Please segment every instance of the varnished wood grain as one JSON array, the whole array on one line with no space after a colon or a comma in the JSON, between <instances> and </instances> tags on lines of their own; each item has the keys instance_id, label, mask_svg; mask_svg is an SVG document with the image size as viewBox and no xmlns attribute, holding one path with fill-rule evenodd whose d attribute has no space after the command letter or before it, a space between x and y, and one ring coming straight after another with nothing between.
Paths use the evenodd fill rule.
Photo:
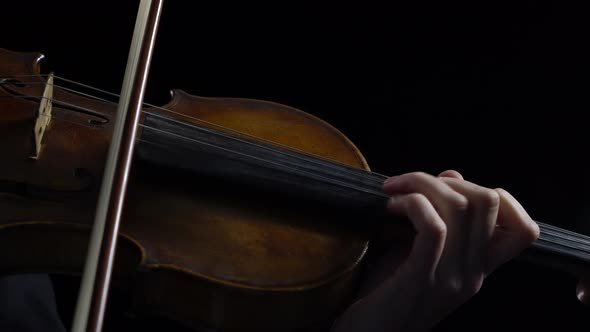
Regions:
<instances>
[{"instance_id":1,"label":"varnished wood grain","mask_svg":"<svg viewBox=\"0 0 590 332\"><path fill-rule=\"evenodd\" d=\"M135 162L133 169L121 232L121 243L116 274L127 286L134 299L134 310L139 313L161 315L194 327L205 326L221 329L259 329L286 330L312 325L331 318L351 299L357 275L368 245L368 223L347 222L360 217L342 210L292 199L280 192L268 193L171 169ZM33 100L4 98L0 102L0 150L3 160L0 167L1 184L0 251L5 255L1 264L3 273L30 271L80 273L86 248L85 240L93 218L98 187L113 121L98 125L89 120L97 117L64 109L54 104L54 115L43 140L43 152L37 162L28 159L37 105ZM172 100L164 107L177 113L201 119L367 170L367 164L357 148L339 131L318 118L287 106L262 101L227 98L201 98L177 90ZM1 50L0 55L0 75L39 74L38 54L22 54ZM54 98L91 108L107 119L113 119L116 106L67 93L57 89ZM42 84L11 88L22 94L37 95L44 89ZM12 93L0 87L2 97ZM184 121L191 121L181 115L172 115ZM44 82L41 77L33 77L34 82ZM150 110L169 115L165 110Z\"/></svg>"}]
</instances>

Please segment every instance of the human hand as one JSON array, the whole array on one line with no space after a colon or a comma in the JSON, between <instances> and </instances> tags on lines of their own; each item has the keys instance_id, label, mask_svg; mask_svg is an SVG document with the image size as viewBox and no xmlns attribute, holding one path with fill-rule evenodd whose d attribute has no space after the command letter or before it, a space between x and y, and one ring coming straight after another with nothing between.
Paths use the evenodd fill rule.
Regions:
<instances>
[{"instance_id":1,"label":"human hand","mask_svg":"<svg viewBox=\"0 0 590 332\"><path fill-rule=\"evenodd\" d=\"M332 330L337 332L354 331L426 331L435 326L438 322L472 297L480 290L485 277L529 246L539 236L539 229L519 203L507 192L501 189L488 189L464 180L460 174L454 171L446 171L436 177L423 173L410 173L388 179L384 185L384 191L392 196L387 207L392 213L408 217L412 223L416 232L408 254L400 259L398 251L384 257L390 257L381 268L372 273L390 272L371 290L346 310L335 323Z\"/></svg>"}]
</instances>

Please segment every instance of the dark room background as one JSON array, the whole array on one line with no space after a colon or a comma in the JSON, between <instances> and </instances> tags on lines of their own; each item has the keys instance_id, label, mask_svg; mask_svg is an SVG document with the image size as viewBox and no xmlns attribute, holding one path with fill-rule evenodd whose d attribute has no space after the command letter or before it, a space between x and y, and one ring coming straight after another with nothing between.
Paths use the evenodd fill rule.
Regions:
<instances>
[{"instance_id":1,"label":"dark room background","mask_svg":"<svg viewBox=\"0 0 590 332\"><path fill-rule=\"evenodd\" d=\"M389 175L418 170L435 173L451 168L460 171L468 179L486 186L506 188L523 203L533 218L590 235L590 203L587 125L587 46L588 20L580 2L503 1L458 3L405 1L401 2L306 3L284 2L265 4L218 2L166 1L164 9L145 100L160 105L168 101L170 89L180 89L199 96L256 98L287 104L320 117L341 130L357 145L374 171ZM44 70L116 93L120 90L136 9L136 1L22 1L5 4L0 14L2 25L0 47L14 50L42 52L45 56ZM576 303L575 280L568 275L514 261L494 274L476 298L442 324L439 330L450 331L460 327L470 330L489 331L560 327L567 331L586 330L590 320L590 309Z\"/></svg>"}]
</instances>

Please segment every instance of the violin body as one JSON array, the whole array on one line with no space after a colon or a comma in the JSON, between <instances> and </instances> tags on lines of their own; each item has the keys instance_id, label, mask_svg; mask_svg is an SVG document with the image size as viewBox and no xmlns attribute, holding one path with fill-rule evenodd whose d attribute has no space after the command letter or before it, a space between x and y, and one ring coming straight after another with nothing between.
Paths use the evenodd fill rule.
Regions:
<instances>
[{"instance_id":1,"label":"violin body","mask_svg":"<svg viewBox=\"0 0 590 332\"><path fill-rule=\"evenodd\" d=\"M289 330L316 325L335 317L352 299L360 270L369 245L370 225L358 221L359 216L331 206L308 204L281 193L290 191L289 185L270 192L227 179L224 172L212 177L200 175L183 167L174 167L174 159L182 157L203 169L221 169L217 162L185 149L173 156L165 153L175 150L173 144L159 147L157 154L147 145L140 147L148 129L163 130L148 124L147 112L152 117L162 116L182 122L203 125L202 121L238 131L247 137L276 142L283 147L299 150L368 171L368 165L359 150L342 133L322 120L294 108L266 101L234 98L201 98L176 90L170 102L161 108L147 108L142 117L137 149L138 155L131 172L115 262L114 282L124 289L132 304L128 310L135 314L163 316L194 328L204 327L219 330ZM46 79L40 75L40 54L0 51L0 77L13 77L0 85L0 151L3 157L0 166L0 268L2 273L45 272L78 275L82 272L104 166L116 113L116 105L54 88L52 114L41 140L40 152L35 156L35 126L39 113L39 100L32 97L43 95Z\"/></svg>"}]
</instances>

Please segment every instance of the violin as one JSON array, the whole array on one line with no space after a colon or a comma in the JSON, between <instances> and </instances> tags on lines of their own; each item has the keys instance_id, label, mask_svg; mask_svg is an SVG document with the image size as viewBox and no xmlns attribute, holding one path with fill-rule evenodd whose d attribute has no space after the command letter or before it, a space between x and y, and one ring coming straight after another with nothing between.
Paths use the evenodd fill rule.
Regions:
<instances>
[{"instance_id":1,"label":"violin","mask_svg":"<svg viewBox=\"0 0 590 332\"><path fill-rule=\"evenodd\" d=\"M384 205L387 196L380 192L384 176L370 172L362 154L342 133L322 120L294 108L266 101L234 98L202 98L177 90L168 104L161 107L146 107L142 112L134 166L121 230L114 275L133 299L134 311L166 316L190 325L232 329L248 326L253 328L302 327L336 315L353 296L355 282L369 246L371 222L359 222L359 214L337 213L326 208L338 202L360 211ZM32 272L81 273L105 158L117 105L61 88L54 76L47 77L39 75L40 55L0 50L1 131L0 144L4 162L0 164L1 188L0 253L3 273ZM586 237L539 222L542 235L532 248L564 261L589 262L589 247ZM52 111L46 117L38 111L50 78L53 82ZM48 122L38 147L34 138L35 122L40 118ZM266 312L263 320L257 319L258 312ZM282 193L285 187L294 192Z\"/></svg>"},{"instance_id":2,"label":"violin","mask_svg":"<svg viewBox=\"0 0 590 332\"><path fill-rule=\"evenodd\" d=\"M175 89L170 102L162 106L147 105L142 109L135 146L136 155L131 172L113 276L131 300L130 311L139 314L163 316L194 328L268 330L305 328L335 317L354 297L356 284L376 229L386 216L381 215L387 196L380 190L386 176L372 172L358 148L336 128L321 119L297 109L268 101L237 98L204 98ZM80 274L85 262L87 245L117 111L116 103L62 86L58 75L40 75L41 54L15 52L2 49L0 53L0 150L4 159L0 166L0 257L2 273L34 272ZM526 254L540 263L576 267L590 262L588 238L541 222L541 237Z\"/></svg>"},{"instance_id":3,"label":"violin","mask_svg":"<svg viewBox=\"0 0 590 332\"><path fill-rule=\"evenodd\" d=\"M361 207L382 202L386 196L379 191L384 177L366 171L367 164L356 147L335 128L315 117L290 107L270 102L232 98L201 98L175 90L172 100L164 107L144 108L136 148L137 158L131 176L114 273L119 282L128 284L138 310L157 313L191 324L199 322L219 328L249 327L258 312L265 312L264 327L304 325L335 314L352 294L354 281L367 248L369 236L367 223L347 223L352 217L328 212L319 206L302 206L301 201L285 198L273 189L288 187L299 192L300 196L330 193L327 204L345 198ZM38 74L40 55L2 50L0 54L2 101L2 184L2 273L33 271L79 273L83 263L113 122L116 105L61 89L54 82L51 117L39 115L39 105L48 80ZM48 121L38 149L32 139L33 129L39 116ZM242 178L264 187L254 192L242 189ZM34 251L27 245L36 242Z\"/></svg>"}]
</instances>

